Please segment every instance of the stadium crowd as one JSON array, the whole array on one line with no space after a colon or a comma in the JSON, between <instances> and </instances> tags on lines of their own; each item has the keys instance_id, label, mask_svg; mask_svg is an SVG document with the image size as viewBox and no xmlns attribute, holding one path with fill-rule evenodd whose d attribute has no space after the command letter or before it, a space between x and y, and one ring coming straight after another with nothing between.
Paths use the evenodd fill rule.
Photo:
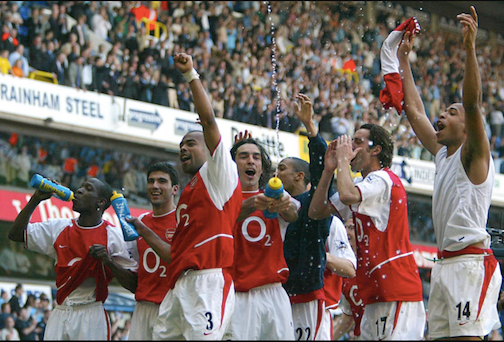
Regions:
<instances>
[{"instance_id":1,"label":"stadium crowd","mask_svg":"<svg viewBox=\"0 0 504 342\"><path fill-rule=\"evenodd\" d=\"M395 137L397 154L418 159L432 160L419 143L404 116L383 110L378 95L384 86L380 65L380 46L390 31L407 18L377 9L376 25L365 20L360 2L338 2L332 5L309 2L160 1L64 1L2 1L1 6L0 70L26 78L32 70L50 72L60 84L192 111L194 107L188 88L174 68L172 55L184 50L194 56L197 68L202 74L205 87L211 95L214 109L218 117L275 128L278 113L279 129L295 133L300 131L300 122L292 115L291 96L301 91L313 99L317 123L325 139L330 140L344 133L350 134L363 122L375 122L388 127ZM458 38L451 33L438 31L420 38L410 56L427 113L433 124L447 104L460 100L462 75L463 51L456 43ZM503 65L504 46L489 41L482 48L481 61L487 129L498 171L504 158L503 115L504 96ZM107 52L104 44L94 45L85 33L89 30L112 45ZM141 19L161 22L166 28L157 39L153 34L155 26ZM276 71L272 67L272 56L276 59ZM68 16L77 23L70 27Z\"/></svg>"},{"instance_id":2,"label":"stadium crowd","mask_svg":"<svg viewBox=\"0 0 504 342\"><path fill-rule=\"evenodd\" d=\"M421 148L405 117L384 111L378 98L379 92L384 86L380 66L380 47L386 37L405 17L378 9L376 24L365 19L361 1L337 2L331 5L314 2L206 1L88 1L57 2L53 1L2 1L1 6L0 70L26 78L32 70L50 72L60 84L192 111L194 107L188 88L174 68L172 55L183 50L194 56L197 69L201 71L204 85L211 95L215 112L218 117L275 128L278 113L280 130L299 133L300 124L292 113L291 96L301 91L313 99L317 124L328 141L344 133L351 133L363 122L375 122L388 127L396 137L398 155L430 160L430 156ZM411 59L428 115L434 124L439 114L449 103L460 101L462 76L463 50L456 44L458 36L439 30L417 40ZM487 130L499 171L504 154L503 128L504 90L502 58L504 54L504 46L490 41L480 45ZM103 43L96 47L86 34L88 30L112 45L109 51ZM159 38L153 36L155 25L149 19L165 25ZM272 67L272 55L276 60L276 71ZM73 18L76 23L72 26L66 16Z\"/></svg>"}]
</instances>

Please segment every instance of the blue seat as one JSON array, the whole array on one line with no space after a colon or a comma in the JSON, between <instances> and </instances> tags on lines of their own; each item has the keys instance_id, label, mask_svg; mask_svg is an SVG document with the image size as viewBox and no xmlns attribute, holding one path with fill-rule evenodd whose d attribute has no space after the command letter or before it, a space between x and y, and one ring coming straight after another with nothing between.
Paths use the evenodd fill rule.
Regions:
<instances>
[{"instance_id":1,"label":"blue seat","mask_svg":"<svg viewBox=\"0 0 504 342\"><path fill-rule=\"evenodd\" d=\"M24 25L20 25L18 29L18 33L20 35L18 36L27 37L28 33L28 27Z\"/></svg>"},{"instance_id":2,"label":"blue seat","mask_svg":"<svg viewBox=\"0 0 504 342\"><path fill-rule=\"evenodd\" d=\"M24 5L19 8L19 12L23 20L26 21L30 16L30 8Z\"/></svg>"}]
</instances>

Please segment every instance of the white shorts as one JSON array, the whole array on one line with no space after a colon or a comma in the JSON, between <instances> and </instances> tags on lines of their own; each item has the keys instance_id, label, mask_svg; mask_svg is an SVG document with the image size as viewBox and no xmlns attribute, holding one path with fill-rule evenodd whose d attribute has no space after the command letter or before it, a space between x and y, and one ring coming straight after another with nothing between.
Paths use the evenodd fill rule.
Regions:
<instances>
[{"instance_id":1,"label":"white shorts","mask_svg":"<svg viewBox=\"0 0 504 342\"><path fill-rule=\"evenodd\" d=\"M501 271L498 262L493 255L476 254L468 254L439 260L435 262L431 275L430 295L428 305L428 317L429 337L434 338L465 336L486 336L493 330L497 329L501 326L498 313L497 306L502 280Z\"/></svg>"},{"instance_id":2,"label":"white shorts","mask_svg":"<svg viewBox=\"0 0 504 342\"><path fill-rule=\"evenodd\" d=\"M153 332L154 324L159 314L159 305L153 302L143 301L138 301L135 306L131 321L131 325L128 340L153 340Z\"/></svg>"},{"instance_id":3,"label":"white shorts","mask_svg":"<svg viewBox=\"0 0 504 342\"><path fill-rule=\"evenodd\" d=\"M415 302L382 302L366 305L360 327L361 331L360 340L423 340L426 324L426 314L423 301Z\"/></svg>"},{"instance_id":4,"label":"white shorts","mask_svg":"<svg viewBox=\"0 0 504 342\"><path fill-rule=\"evenodd\" d=\"M325 300L314 300L307 303L300 303L292 304L292 309L294 325L295 340L332 340L332 320L329 311L325 309Z\"/></svg>"},{"instance_id":5,"label":"white shorts","mask_svg":"<svg viewBox=\"0 0 504 342\"><path fill-rule=\"evenodd\" d=\"M247 292L236 292L235 310L229 328L224 337L225 340L294 340L294 331L291 304L287 293L280 283L275 283L254 288Z\"/></svg>"},{"instance_id":6,"label":"white shorts","mask_svg":"<svg viewBox=\"0 0 504 342\"><path fill-rule=\"evenodd\" d=\"M181 275L175 284L174 288L168 291L159 308L159 315L154 325L153 340L178 340L182 339L189 340L222 340L230 322L235 307L235 293L233 281L229 275L224 275L221 269L208 269L204 270L188 270Z\"/></svg>"},{"instance_id":7,"label":"white shorts","mask_svg":"<svg viewBox=\"0 0 504 342\"><path fill-rule=\"evenodd\" d=\"M55 305L47 324L44 335L44 340L111 340L110 329L110 323L106 312L103 306L102 302L93 302L88 304L68 306L64 305Z\"/></svg>"}]
</instances>

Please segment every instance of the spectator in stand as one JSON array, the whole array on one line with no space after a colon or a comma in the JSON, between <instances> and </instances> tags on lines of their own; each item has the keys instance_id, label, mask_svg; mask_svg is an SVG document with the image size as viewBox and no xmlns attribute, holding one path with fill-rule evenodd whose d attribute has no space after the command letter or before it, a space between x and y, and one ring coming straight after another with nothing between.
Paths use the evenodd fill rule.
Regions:
<instances>
[{"instance_id":1,"label":"spectator in stand","mask_svg":"<svg viewBox=\"0 0 504 342\"><path fill-rule=\"evenodd\" d=\"M54 61L51 66L50 72L51 72L58 82L58 84L64 85L65 83L65 78L67 66L67 61L66 56L64 53L60 52L61 53L58 53Z\"/></svg>"},{"instance_id":2,"label":"spectator in stand","mask_svg":"<svg viewBox=\"0 0 504 342\"><path fill-rule=\"evenodd\" d=\"M65 53L68 57L68 62L74 61L71 59L69 55L73 53L73 54L80 55L81 47L78 42L78 38L76 34L77 33L71 32L68 37L68 40L63 44L61 46L60 50Z\"/></svg>"},{"instance_id":3,"label":"spectator in stand","mask_svg":"<svg viewBox=\"0 0 504 342\"><path fill-rule=\"evenodd\" d=\"M1 50L0 53L0 72L3 74L11 74L12 72L12 67L10 63L8 58L9 56L9 51L7 50Z\"/></svg>"},{"instance_id":4,"label":"spectator in stand","mask_svg":"<svg viewBox=\"0 0 504 342\"><path fill-rule=\"evenodd\" d=\"M135 72L134 68L130 65L127 70L123 70L123 72L118 81L119 85L119 96L132 99L138 99L138 94L139 82L140 78Z\"/></svg>"},{"instance_id":5,"label":"spectator in stand","mask_svg":"<svg viewBox=\"0 0 504 342\"><path fill-rule=\"evenodd\" d=\"M45 311L49 310L50 311L51 310L50 306L50 302L49 299L45 293L41 293L39 296L39 300L35 315L34 313L34 317L36 318L37 322L41 322L42 321L45 314Z\"/></svg>"},{"instance_id":6,"label":"spectator in stand","mask_svg":"<svg viewBox=\"0 0 504 342\"><path fill-rule=\"evenodd\" d=\"M27 39L28 42L33 42L36 35L43 37L45 23L43 21L43 17L40 11L41 9L34 5L31 9L31 14L24 23L24 26L26 26L28 32Z\"/></svg>"},{"instance_id":7,"label":"spectator in stand","mask_svg":"<svg viewBox=\"0 0 504 342\"><path fill-rule=\"evenodd\" d=\"M139 83L139 101L148 102L152 102L152 94L154 87L154 81L151 76L147 70L145 70L141 75L141 77Z\"/></svg>"},{"instance_id":8,"label":"spectator in stand","mask_svg":"<svg viewBox=\"0 0 504 342\"><path fill-rule=\"evenodd\" d=\"M27 59L24 55L25 49L24 50L24 45L20 44L16 47L16 48L9 56L9 63L13 66L15 65L17 60L21 59L22 63L21 67L22 71L22 77L28 77L30 69L29 64Z\"/></svg>"},{"instance_id":9,"label":"spectator in stand","mask_svg":"<svg viewBox=\"0 0 504 342\"><path fill-rule=\"evenodd\" d=\"M8 160L6 153L5 153L3 148L0 148L0 185L4 185L8 183L8 173L7 168Z\"/></svg>"},{"instance_id":10,"label":"spectator in stand","mask_svg":"<svg viewBox=\"0 0 504 342\"><path fill-rule=\"evenodd\" d=\"M63 25L65 21L65 17L61 18L60 15L60 7L58 3L52 3L51 8L51 14L49 18L49 22L51 30L53 31L54 35L55 38L60 41L64 38L63 29Z\"/></svg>"},{"instance_id":11,"label":"spectator in stand","mask_svg":"<svg viewBox=\"0 0 504 342\"><path fill-rule=\"evenodd\" d=\"M185 86L179 86L179 88L177 100L179 104L179 107L181 110L190 111L192 110L192 102L190 94L188 88Z\"/></svg>"},{"instance_id":12,"label":"spectator in stand","mask_svg":"<svg viewBox=\"0 0 504 342\"><path fill-rule=\"evenodd\" d=\"M26 301L23 307L27 309L29 318L30 317L34 317L36 319L37 308L38 308L39 303L37 297L32 293L31 293L27 295Z\"/></svg>"},{"instance_id":13,"label":"spectator in stand","mask_svg":"<svg viewBox=\"0 0 504 342\"><path fill-rule=\"evenodd\" d=\"M38 322L35 329L35 334L36 332L39 341L43 341L46 328L48 322L52 311L48 309L44 309L46 310L43 310L43 315L42 319Z\"/></svg>"},{"instance_id":14,"label":"spectator in stand","mask_svg":"<svg viewBox=\"0 0 504 342\"><path fill-rule=\"evenodd\" d=\"M26 188L29 187L30 177L29 173L31 168L32 163L31 161L31 157L28 153L28 147L29 146L25 145L21 148L21 152L14 158L12 162L12 166L17 170L16 172L15 185Z\"/></svg>"},{"instance_id":15,"label":"spectator in stand","mask_svg":"<svg viewBox=\"0 0 504 342\"><path fill-rule=\"evenodd\" d=\"M74 61L70 62L68 69L65 75L65 85L76 88L81 89L83 88L83 74L84 60L85 60L83 56L78 56Z\"/></svg>"},{"instance_id":16,"label":"spectator in stand","mask_svg":"<svg viewBox=\"0 0 504 342\"><path fill-rule=\"evenodd\" d=\"M36 34L33 39L32 43L29 47L29 65L33 68L37 70L46 70L46 62L44 58L44 54L42 40L42 35Z\"/></svg>"},{"instance_id":17,"label":"spectator in stand","mask_svg":"<svg viewBox=\"0 0 504 342\"><path fill-rule=\"evenodd\" d=\"M98 160L98 157L95 156L89 164L89 165L86 170L86 177L89 178L89 177L94 178L100 178L101 176L101 172Z\"/></svg>"},{"instance_id":18,"label":"spectator in stand","mask_svg":"<svg viewBox=\"0 0 504 342\"><path fill-rule=\"evenodd\" d=\"M139 44L137 40L136 26L133 24L129 24L127 30L128 28L128 30L124 38L124 44L125 48L131 52L132 54L138 51L139 49Z\"/></svg>"},{"instance_id":19,"label":"spectator in stand","mask_svg":"<svg viewBox=\"0 0 504 342\"><path fill-rule=\"evenodd\" d=\"M109 40L109 36L108 32L112 29L112 25L109 19L107 8L103 6L99 8L99 12L94 14L91 20L91 27L95 34L100 38L104 40Z\"/></svg>"},{"instance_id":20,"label":"spectator in stand","mask_svg":"<svg viewBox=\"0 0 504 342\"><path fill-rule=\"evenodd\" d=\"M18 341L20 340L20 336L18 331L15 327L16 322L14 318L10 316L7 316L5 320L5 327L1 329L0 336L0 340L1 340L8 341L6 340Z\"/></svg>"},{"instance_id":21,"label":"spectator in stand","mask_svg":"<svg viewBox=\"0 0 504 342\"><path fill-rule=\"evenodd\" d=\"M16 49L20 44L20 43L16 37L17 33L17 32L16 28L11 30L7 24L2 25L2 32L1 41L3 48L7 50L11 53L15 51Z\"/></svg>"},{"instance_id":22,"label":"spectator in stand","mask_svg":"<svg viewBox=\"0 0 504 342\"><path fill-rule=\"evenodd\" d=\"M12 317L15 322L15 317L12 313L11 310L11 306L9 302L5 302L1 304L0 321L0 329L3 329L5 326L5 324L7 317Z\"/></svg>"},{"instance_id":23,"label":"spectator in stand","mask_svg":"<svg viewBox=\"0 0 504 342\"><path fill-rule=\"evenodd\" d=\"M52 72L52 67L56 60L55 45L53 41L47 41L46 43L45 41L46 49L44 53L44 57L45 63L43 69L41 69L42 71L51 72Z\"/></svg>"},{"instance_id":24,"label":"spectator in stand","mask_svg":"<svg viewBox=\"0 0 504 342\"><path fill-rule=\"evenodd\" d=\"M116 36L116 40L115 41L121 40L127 33L128 27L128 23L130 20L130 15L126 13L126 8L123 6L119 7L115 7L114 9L114 13L112 21L112 26L114 30Z\"/></svg>"},{"instance_id":25,"label":"spectator in stand","mask_svg":"<svg viewBox=\"0 0 504 342\"><path fill-rule=\"evenodd\" d=\"M15 63L13 67L12 68L12 75L16 76L17 77L23 77L22 65L23 63L21 59L18 59Z\"/></svg>"},{"instance_id":26,"label":"spectator in stand","mask_svg":"<svg viewBox=\"0 0 504 342\"><path fill-rule=\"evenodd\" d=\"M167 82L167 76L157 71L154 77L154 82L155 84L152 90L152 103L164 106L169 106L168 97L169 99L168 90L169 88Z\"/></svg>"},{"instance_id":27,"label":"spectator in stand","mask_svg":"<svg viewBox=\"0 0 504 342\"><path fill-rule=\"evenodd\" d=\"M15 327L19 334L20 340L25 340L36 341L36 335L35 331L37 324L36 319L30 315L27 308L24 307L20 309L19 317L18 315L15 323Z\"/></svg>"},{"instance_id":28,"label":"spectator in stand","mask_svg":"<svg viewBox=\"0 0 504 342\"><path fill-rule=\"evenodd\" d=\"M87 19L86 15L83 13L77 17L77 24L72 27L71 32L77 35L77 42L83 49L87 42L87 32L88 28L86 23Z\"/></svg>"},{"instance_id":29,"label":"spectator in stand","mask_svg":"<svg viewBox=\"0 0 504 342\"><path fill-rule=\"evenodd\" d=\"M504 105L504 99L501 99L492 106L488 115L489 117L489 121L491 128L492 135L496 137L504 137L503 133L504 121L504 115L502 111L504 108L503 103Z\"/></svg>"},{"instance_id":30,"label":"spectator in stand","mask_svg":"<svg viewBox=\"0 0 504 342\"><path fill-rule=\"evenodd\" d=\"M65 158L63 168L63 176L61 182L61 184L65 186L70 187L72 186L72 181L74 176L78 170L78 162L76 158L72 157L68 156L70 157Z\"/></svg>"},{"instance_id":31,"label":"spectator in stand","mask_svg":"<svg viewBox=\"0 0 504 342\"><path fill-rule=\"evenodd\" d=\"M137 174L138 172L136 167L133 163L127 170L123 178L123 187L125 192L125 196L130 195L138 195L138 191L137 180L138 175Z\"/></svg>"},{"instance_id":32,"label":"spectator in stand","mask_svg":"<svg viewBox=\"0 0 504 342\"><path fill-rule=\"evenodd\" d=\"M110 66L106 64L104 60L100 57L95 57L95 64L93 76L93 82L94 90L104 94L113 95L117 94L117 82L115 78L111 76L112 71Z\"/></svg>"},{"instance_id":33,"label":"spectator in stand","mask_svg":"<svg viewBox=\"0 0 504 342\"><path fill-rule=\"evenodd\" d=\"M59 49L60 45L61 45L57 38L55 37L54 32L51 28L50 28L46 30L44 34L44 41L46 44L50 41L54 43L55 49Z\"/></svg>"},{"instance_id":34,"label":"spectator in stand","mask_svg":"<svg viewBox=\"0 0 504 342\"><path fill-rule=\"evenodd\" d=\"M9 299L9 295L6 291L2 289L0 292L0 304L5 303L7 303Z\"/></svg>"}]
</instances>

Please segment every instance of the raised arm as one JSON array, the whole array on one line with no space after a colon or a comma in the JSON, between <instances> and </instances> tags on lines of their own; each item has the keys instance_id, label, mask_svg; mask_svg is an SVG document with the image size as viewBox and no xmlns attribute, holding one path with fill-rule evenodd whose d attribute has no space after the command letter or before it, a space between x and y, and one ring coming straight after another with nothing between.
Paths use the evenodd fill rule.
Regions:
<instances>
[{"instance_id":1,"label":"raised arm","mask_svg":"<svg viewBox=\"0 0 504 342\"><path fill-rule=\"evenodd\" d=\"M25 232L27 228L30 219L34 211L40 202L49 198L53 195L49 192L43 192L37 189L34 194L30 199L27 204L20 212L16 218L10 229L8 236L10 240L17 242L25 242Z\"/></svg>"},{"instance_id":2,"label":"raised arm","mask_svg":"<svg viewBox=\"0 0 504 342\"><path fill-rule=\"evenodd\" d=\"M298 118L303 124L307 130L309 141L308 145L310 160L309 167L310 173L311 193L313 194L319 183L323 172L325 153L327 149L327 143L318 133L318 129L313 120L313 106L310 99L307 95L299 93L295 99L299 102L294 102L295 113ZM333 178L331 177L330 183L327 189L329 197L333 193L332 186L332 182Z\"/></svg>"},{"instance_id":3,"label":"raised arm","mask_svg":"<svg viewBox=\"0 0 504 342\"><path fill-rule=\"evenodd\" d=\"M307 95L299 93L295 98L299 102L294 102L295 113L299 120L302 122L306 129L309 138L313 138L317 136L318 132L317 126L315 124L313 120L313 106L310 99Z\"/></svg>"},{"instance_id":4,"label":"raised arm","mask_svg":"<svg viewBox=\"0 0 504 342\"><path fill-rule=\"evenodd\" d=\"M457 17L462 25L463 42L466 52L465 71L463 83L463 96L462 100L465 114L466 141L463 145L462 152L462 162L468 176L472 183L476 184L480 184L486 180L489 168L490 150L489 142L485 130L481 111L482 91L481 78L478 65L476 53L476 39L478 24L478 18L474 6L471 6L471 14L461 13Z\"/></svg>"},{"instance_id":5,"label":"raised arm","mask_svg":"<svg viewBox=\"0 0 504 342\"><path fill-rule=\"evenodd\" d=\"M329 145L326 151L325 156L324 169L315 191L314 191L309 210L309 217L313 219L320 220L325 218L337 212L329 201L328 194L329 189L337 164L335 152L336 145L336 141L332 141Z\"/></svg>"},{"instance_id":6,"label":"raised arm","mask_svg":"<svg viewBox=\"0 0 504 342\"><path fill-rule=\"evenodd\" d=\"M199 78L199 75L194 68L192 58L191 56L184 53L181 53L174 56L175 67L182 73L189 84L192 92L197 113L198 113L200 122L203 128L204 137L207 147L210 151L214 151L220 141L221 137L217 124L212 106L208 96Z\"/></svg>"},{"instance_id":7,"label":"raised arm","mask_svg":"<svg viewBox=\"0 0 504 342\"><path fill-rule=\"evenodd\" d=\"M436 155L439 150L442 146L437 143L436 132L425 112L425 108L417 89L415 85L408 56L412 48L415 37L409 32L405 32L402 43L400 45L397 53L400 67L399 68L403 83L404 103L403 108L410 123L415 133L423 145L431 154Z\"/></svg>"},{"instance_id":8,"label":"raised arm","mask_svg":"<svg viewBox=\"0 0 504 342\"><path fill-rule=\"evenodd\" d=\"M358 189L355 185L352 177L350 163L362 148L358 146L354 151L352 145L352 138L347 135L342 135L337 138L336 152L335 154L337 161L338 168L337 175L338 179L337 183L337 187L340 198L340 200L343 204L350 205L358 203L362 200L360 191Z\"/></svg>"}]
</instances>

